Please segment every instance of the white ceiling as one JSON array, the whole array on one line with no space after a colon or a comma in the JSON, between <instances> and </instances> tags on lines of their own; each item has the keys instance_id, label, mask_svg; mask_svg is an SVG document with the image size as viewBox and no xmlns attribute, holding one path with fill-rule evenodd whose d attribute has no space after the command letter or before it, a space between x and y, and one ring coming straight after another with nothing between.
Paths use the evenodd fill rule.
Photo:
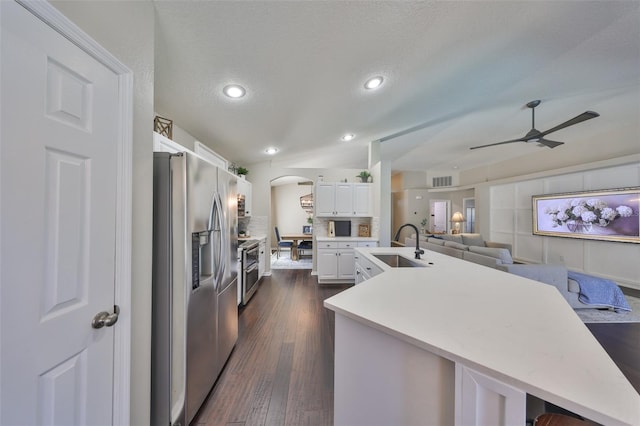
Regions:
<instances>
[{"instance_id":1,"label":"white ceiling","mask_svg":"<svg viewBox=\"0 0 640 426\"><path fill-rule=\"evenodd\" d=\"M536 129L543 131L590 109L602 116L551 134L548 138L566 143L553 151L588 148L623 123L638 123L640 115L640 1L385 1L157 1L155 110L230 160L244 165L267 160L280 167L367 168L369 141L382 140L382 157L393 160L393 170L464 170L543 150L535 144L517 143L471 151L468 147L522 137L531 127L531 113L524 105L532 99L543 100L536 110ZM227 99L220 90L230 82L245 86L248 94L241 100ZM386 80L380 89L367 92L363 86L365 79L381 74ZM270 157L263 152L269 146L278 146L279 154ZM340 137L349 131L357 136L352 142L342 142Z\"/></svg>"}]
</instances>

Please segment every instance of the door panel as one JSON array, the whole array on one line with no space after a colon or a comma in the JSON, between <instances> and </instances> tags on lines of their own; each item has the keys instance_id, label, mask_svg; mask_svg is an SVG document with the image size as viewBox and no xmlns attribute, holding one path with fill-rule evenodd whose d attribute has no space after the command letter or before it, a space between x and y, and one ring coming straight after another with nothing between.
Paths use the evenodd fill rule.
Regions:
<instances>
[{"instance_id":1,"label":"door panel","mask_svg":"<svg viewBox=\"0 0 640 426\"><path fill-rule=\"evenodd\" d=\"M114 310L116 189L119 94L118 76L14 2L1 2L1 86L0 205L2 210L0 224L2 261L0 276L1 375L0 398L2 405L0 424L108 424L112 422L113 386L113 327L91 328L91 321L98 312Z\"/></svg>"}]
</instances>

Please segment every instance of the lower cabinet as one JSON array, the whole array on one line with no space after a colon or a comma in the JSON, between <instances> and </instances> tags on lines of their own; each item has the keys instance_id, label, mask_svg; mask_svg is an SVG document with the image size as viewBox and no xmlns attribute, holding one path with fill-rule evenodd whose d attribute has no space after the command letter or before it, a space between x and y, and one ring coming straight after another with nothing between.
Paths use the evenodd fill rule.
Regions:
<instances>
[{"instance_id":1,"label":"lower cabinet","mask_svg":"<svg viewBox=\"0 0 640 426\"><path fill-rule=\"evenodd\" d=\"M364 246L377 246L377 242L351 240L353 241L317 241L317 271L319 283L339 283L346 282L348 283L356 281L355 257L354 248L361 244Z\"/></svg>"},{"instance_id":2,"label":"lower cabinet","mask_svg":"<svg viewBox=\"0 0 640 426\"><path fill-rule=\"evenodd\" d=\"M259 242L259 255L258 264L259 278L263 277L265 275L266 267L267 256L266 255L266 239L261 239Z\"/></svg>"},{"instance_id":3,"label":"lower cabinet","mask_svg":"<svg viewBox=\"0 0 640 426\"><path fill-rule=\"evenodd\" d=\"M354 254L355 268L355 285L359 284L368 279L383 272L384 271L374 264L356 250Z\"/></svg>"}]
</instances>

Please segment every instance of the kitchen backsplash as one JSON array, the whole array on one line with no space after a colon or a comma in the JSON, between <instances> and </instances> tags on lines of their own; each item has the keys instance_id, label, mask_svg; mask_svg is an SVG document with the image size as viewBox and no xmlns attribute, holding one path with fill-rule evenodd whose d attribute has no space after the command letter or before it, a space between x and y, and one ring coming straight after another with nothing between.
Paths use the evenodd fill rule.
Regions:
<instances>
[{"instance_id":1,"label":"kitchen backsplash","mask_svg":"<svg viewBox=\"0 0 640 426\"><path fill-rule=\"evenodd\" d=\"M352 217L348 218L340 218L343 220L351 220L351 237L358 237L358 226L361 224L370 224L371 237L376 238L378 237L379 225L379 219L376 217L371 218L367 217L357 218L359 217ZM321 218L314 218L314 235L322 237L328 236L328 222L333 219L323 217ZM334 220L340 220L339 218Z\"/></svg>"},{"instance_id":2,"label":"kitchen backsplash","mask_svg":"<svg viewBox=\"0 0 640 426\"><path fill-rule=\"evenodd\" d=\"M239 232L248 232L249 235L254 236L269 236L268 216L250 216L252 217L239 218L238 222L238 226Z\"/></svg>"}]
</instances>

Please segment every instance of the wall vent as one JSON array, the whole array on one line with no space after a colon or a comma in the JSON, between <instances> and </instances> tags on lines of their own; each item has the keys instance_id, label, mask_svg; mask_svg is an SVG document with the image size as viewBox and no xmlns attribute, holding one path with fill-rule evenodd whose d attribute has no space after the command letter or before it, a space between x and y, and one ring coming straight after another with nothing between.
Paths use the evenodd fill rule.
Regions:
<instances>
[{"instance_id":1,"label":"wall vent","mask_svg":"<svg viewBox=\"0 0 640 426\"><path fill-rule=\"evenodd\" d=\"M452 186L452 176L443 176L441 177L433 177L432 180L432 187L436 188L439 187L445 187Z\"/></svg>"}]
</instances>

